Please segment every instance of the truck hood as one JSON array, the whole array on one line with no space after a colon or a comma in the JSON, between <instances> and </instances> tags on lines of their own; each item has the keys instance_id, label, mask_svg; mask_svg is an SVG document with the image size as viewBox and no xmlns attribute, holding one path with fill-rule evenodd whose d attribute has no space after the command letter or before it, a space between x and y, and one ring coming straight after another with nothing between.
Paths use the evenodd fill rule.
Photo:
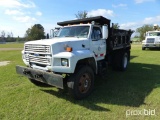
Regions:
<instances>
[{"instance_id":1,"label":"truck hood","mask_svg":"<svg viewBox=\"0 0 160 120\"><path fill-rule=\"evenodd\" d=\"M45 39L39 40L29 41L24 44L32 44L45 45L51 45L56 43L67 42L76 41L80 41L87 40L87 38L82 38L70 37L67 37L63 38L59 38Z\"/></svg>"},{"instance_id":2,"label":"truck hood","mask_svg":"<svg viewBox=\"0 0 160 120\"><path fill-rule=\"evenodd\" d=\"M72 47L73 52L74 51L76 50L89 49L89 40L86 38L82 38L70 37L66 37L64 38L59 38L47 39L32 41L27 42L24 44L41 45L49 45L53 48L50 49L52 49L52 53L55 54L60 52L64 52L66 47Z\"/></svg>"}]
</instances>

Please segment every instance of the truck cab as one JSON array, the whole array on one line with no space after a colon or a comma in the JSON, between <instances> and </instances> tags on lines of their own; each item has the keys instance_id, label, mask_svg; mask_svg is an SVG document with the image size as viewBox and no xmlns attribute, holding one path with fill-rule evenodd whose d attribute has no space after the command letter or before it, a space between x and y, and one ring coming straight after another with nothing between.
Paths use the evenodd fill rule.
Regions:
<instances>
[{"instance_id":1,"label":"truck cab","mask_svg":"<svg viewBox=\"0 0 160 120\"><path fill-rule=\"evenodd\" d=\"M157 28L157 30L151 31L147 31L145 34L145 40L142 41L142 50L145 50L147 48L160 48L160 32Z\"/></svg>"},{"instance_id":2,"label":"truck cab","mask_svg":"<svg viewBox=\"0 0 160 120\"><path fill-rule=\"evenodd\" d=\"M88 51L92 52L92 56L94 56L96 61L104 59L104 58L106 54L106 40L108 37L108 26L106 25L102 26L98 25L93 24L95 23L85 24L81 23L81 24L74 25L70 25L62 27L56 37L57 38L64 38L68 39L73 38L78 42L79 40L80 44L76 44L76 43L72 45L72 49L76 50L90 50Z\"/></svg>"}]
</instances>

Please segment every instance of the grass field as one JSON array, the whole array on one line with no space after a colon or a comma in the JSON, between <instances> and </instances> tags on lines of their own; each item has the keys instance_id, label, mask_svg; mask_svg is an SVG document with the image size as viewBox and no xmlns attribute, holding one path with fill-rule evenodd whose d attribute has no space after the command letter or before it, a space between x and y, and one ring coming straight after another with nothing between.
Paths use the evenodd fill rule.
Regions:
<instances>
[{"instance_id":1,"label":"grass field","mask_svg":"<svg viewBox=\"0 0 160 120\"><path fill-rule=\"evenodd\" d=\"M11 61L9 65L5 66L0 66L0 120L62 120L73 120L77 119L88 120L122 120L126 119L133 120L160 120L160 50L149 50L141 51L141 45L132 45L131 60L128 68L126 72L119 72L113 71L109 69L108 73L108 77L104 79L97 77L95 83L95 88L92 94L87 98L81 101L77 101L71 98L68 94L64 93L53 87L47 88L36 87L36 86L29 82L30 81L26 78L16 74L15 67L17 64L24 65L21 58L21 52L16 50L12 51L0 51L0 61ZM145 115L140 113L145 111ZM155 115L152 113L155 109Z\"/></svg>"},{"instance_id":2,"label":"grass field","mask_svg":"<svg viewBox=\"0 0 160 120\"><path fill-rule=\"evenodd\" d=\"M24 43L8 43L6 44L0 44L0 48L23 48Z\"/></svg>"}]
</instances>

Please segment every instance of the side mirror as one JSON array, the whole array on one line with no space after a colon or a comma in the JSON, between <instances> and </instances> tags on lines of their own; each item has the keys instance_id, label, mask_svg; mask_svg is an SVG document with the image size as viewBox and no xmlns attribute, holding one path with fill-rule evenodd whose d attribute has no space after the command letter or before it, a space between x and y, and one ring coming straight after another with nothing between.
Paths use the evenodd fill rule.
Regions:
<instances>
[{"instance_id":1,"label":"side mirror","mask_svg":"<svg viewBox=\"0 0 160 120\"><path fill-rule=\"evenodd\" d=\"M146 37L146 33L144 33L144 37Z\"/></svg>"},{"instance_id":2,"label":"side mirror","mask_svg":"<svg viewBox=\"0 0 160 120\"><path fill-rule=\"evenodd\" d=\"M103 39L107 39L108 37L108 26L107 25L103 25L102 28L102 35Z\"/></svg>"},{"instance_id":3,"label":"side mirror","mask_svg":"<svg viewBox=\"0 0 160 120\"><path fill-rule=\"evenodd\" d=\"M50 38L53 38L54 36L54 30L52 28L50 31Z\"/></svg>"},{"instance_id":4,"label":"side mirror","mask_svg":"<svg viewBox=\"0 0 160 120\"><path fill-rule=\"evenodd\" d=\"M49 34L47 32L46 39L49 39Z\"/></svg>"}]
</instances>

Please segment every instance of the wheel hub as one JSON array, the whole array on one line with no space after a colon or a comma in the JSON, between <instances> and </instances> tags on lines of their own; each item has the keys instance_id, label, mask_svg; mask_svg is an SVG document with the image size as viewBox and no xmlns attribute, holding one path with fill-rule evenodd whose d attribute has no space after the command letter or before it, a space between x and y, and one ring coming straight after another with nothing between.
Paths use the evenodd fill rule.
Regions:
<instances>
[{"instance_id":1,"label":"wheel hub","mask_svg":"<svg viewBox=\"0 0 160 120\"><path fill-rule=\"evenodd\" d=\"M88 86L88 80L85 80L84 87L87 88Z\"/></svg>"},{"instance_id":2,"label":"wheel hub","mask_svg":"<svg viewBox=\"0 0 160 120\"><path fill-rule=\"evenodd\" d=\"M82 75L79 82L79 91L82 93L86 93L89 89L91 85L91 79L89 75L89 74L86 73Z\"/></svg>"},{"instance_id":3,"label":"wheel hub","mask_svg":"<svg viewBox=\"0 0 160 120\"><path fill-rule=\"evenodd\" d=\"M123 65L125 69L127 66L128 60L127 55L124 56L124 60L123 63L124 61Z\"/></svg>"}]
</instances>

